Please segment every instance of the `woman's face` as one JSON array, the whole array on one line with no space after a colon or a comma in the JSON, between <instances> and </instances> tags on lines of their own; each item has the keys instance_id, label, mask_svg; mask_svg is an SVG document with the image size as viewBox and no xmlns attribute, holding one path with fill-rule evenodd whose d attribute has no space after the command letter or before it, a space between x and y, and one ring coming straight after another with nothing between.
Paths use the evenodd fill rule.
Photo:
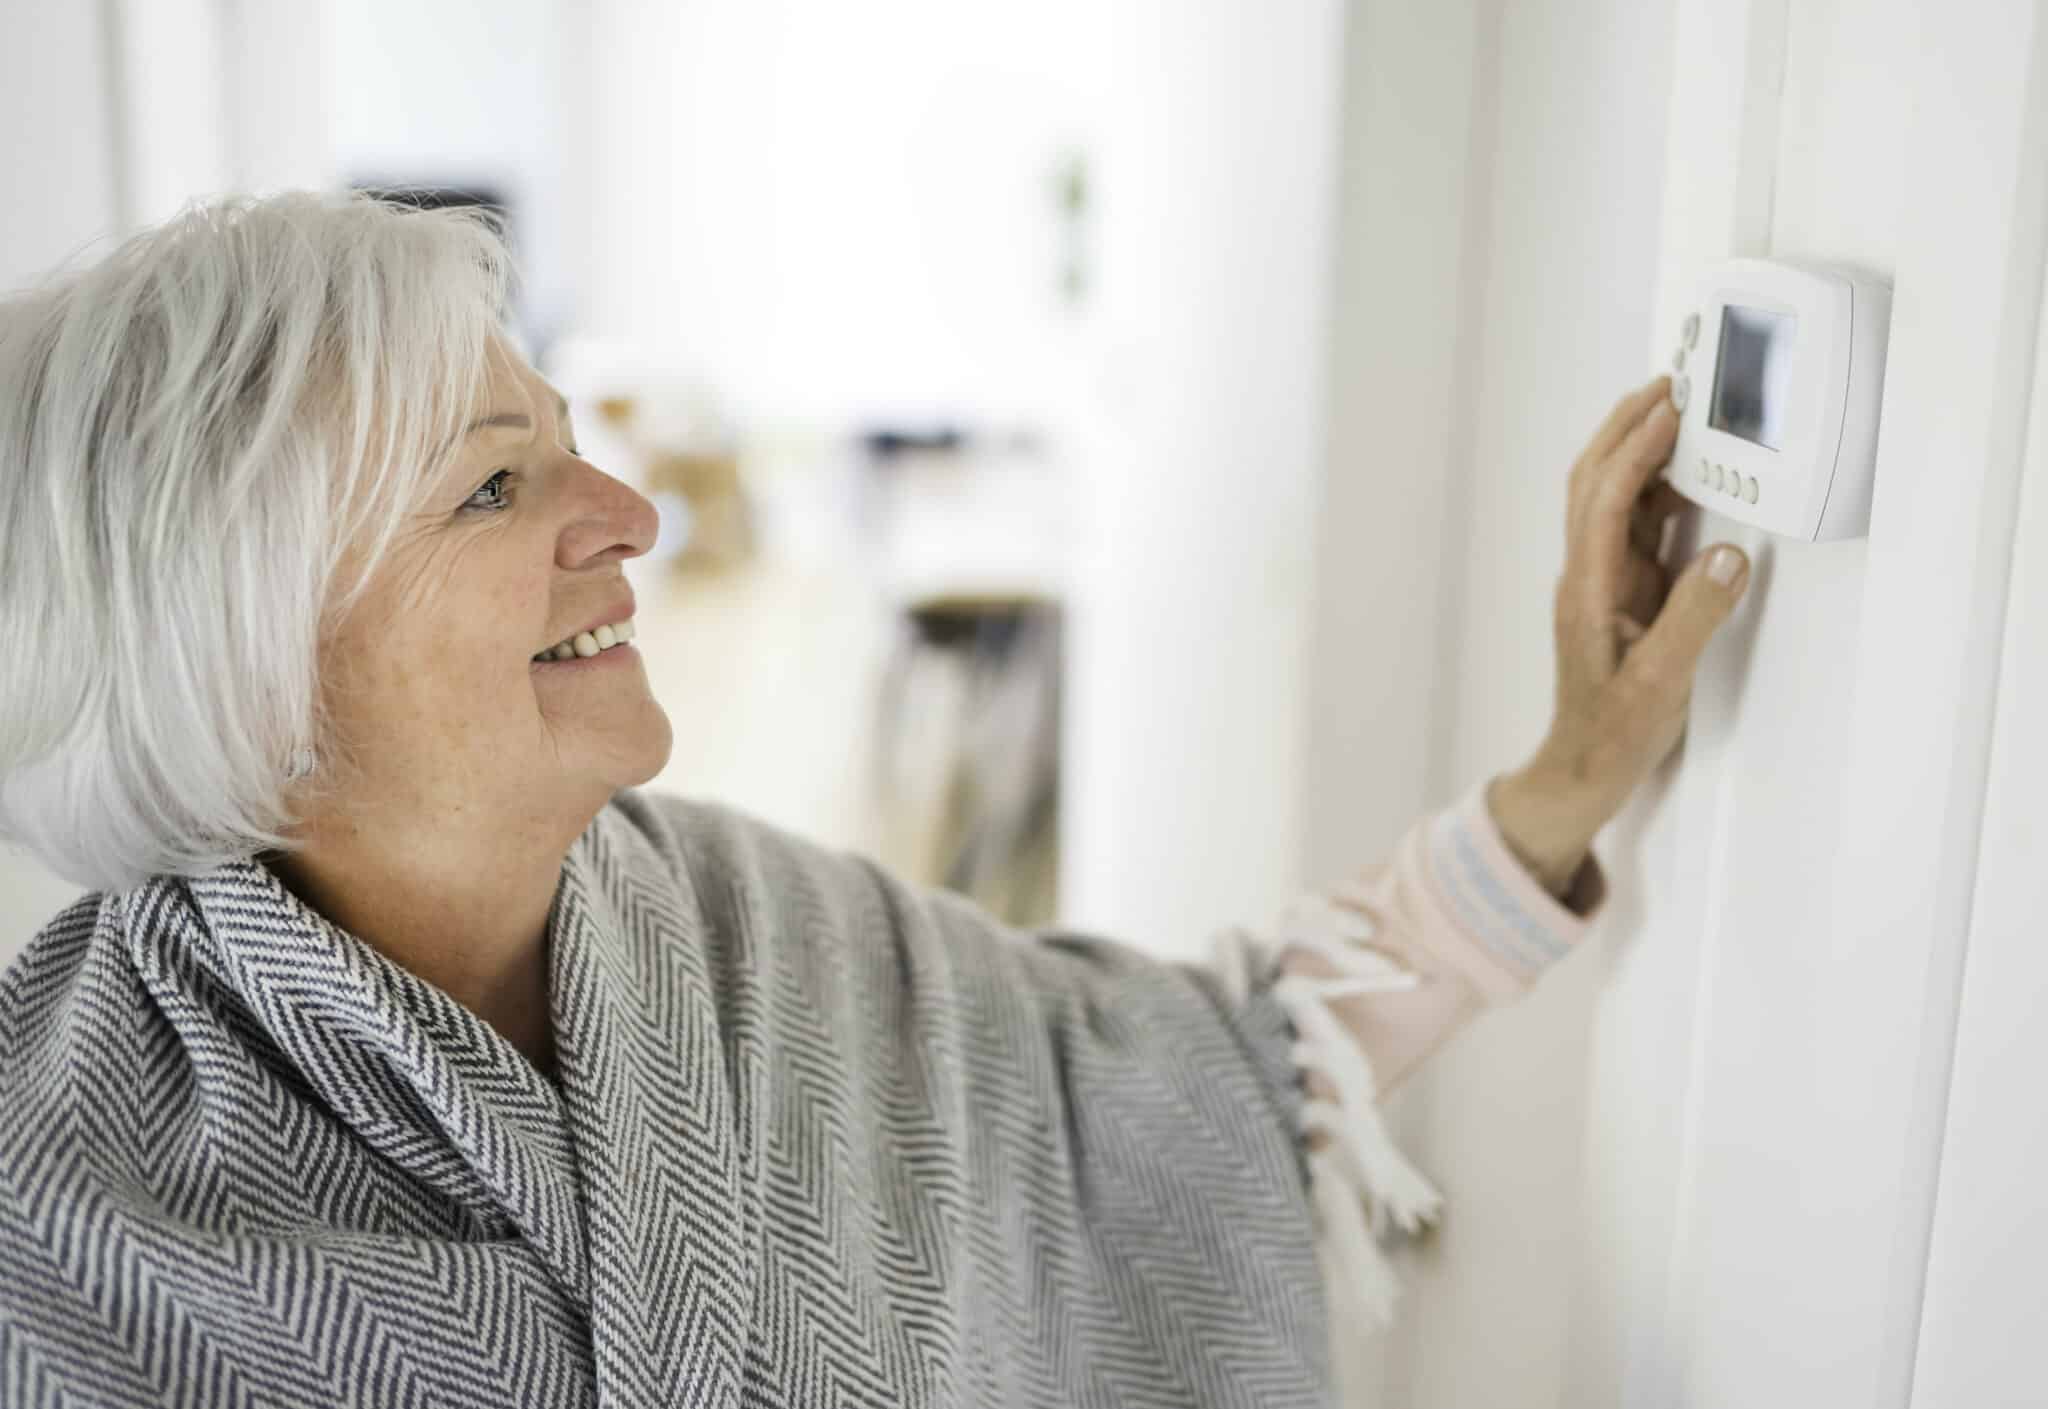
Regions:
<instances>
[{"instance_id":1,"label":"woman's face","mask_svg":"<svg viewBox=\"0 0 2048 1409\"><path fill-rule=\"evenodd\" d=\"M657 513L644 497L578 458L565 403L519 356L495 344L487 401L450 468L397 533L357 608L322 648L323 681L334 720L354 764L336 801L351 814L430 815L454 824L494 819L529 830L568 824L572 836L621 787L646 782L665 764L671 747L670 721L652 695L637 647L620 643L593 654L535 660L566 640L632 619L635 605L621 566L653 545Z\"/></svg>"}]
</instances>

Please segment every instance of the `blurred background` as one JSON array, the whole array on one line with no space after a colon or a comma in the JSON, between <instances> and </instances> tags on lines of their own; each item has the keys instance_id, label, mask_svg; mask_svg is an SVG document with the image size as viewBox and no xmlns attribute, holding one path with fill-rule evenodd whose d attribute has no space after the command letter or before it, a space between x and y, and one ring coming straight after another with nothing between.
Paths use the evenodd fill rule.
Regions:
<instances>
[{"instance_id":1,"label":"blurred background","mask_svg":"<svg viewBox=\"0 0 2048 1409\"><path fill-rule=\"evenodd\" d=\"M1984 1368L2039 1340L1984 1310L2041 1298L1962 1295L1956 1269L2000 1263L2023 1290L2048 1249L2039 1200L2004 1188L2036 1097L1979 1104L1972 1164L1947 1097L2031 1065L1972 1058L1962 956L2022 1033L2048 972L2018 924L2048 903L1998 796L2048 796L2048 750L1987 742L2029 675L2003 647L2008 565L2048 551L2048 512L2016 489L2048 414L2033 381L2048 170L2041 7L2021 0L0 0L0 284L16 286L215 191L350 186L490 208L518 251L518 333L573 406L586 450L661 506L661 546L633 565L642 651L676 731L664 788L723 800L1034 924L1068 924L1193 957L1219 924L1265 921L1295 889L1385 860L1404 828L1532 751L1550 715L1550 613L1570 463L1614 398L1664 363L1698 265L1733 254L1808 256L1895 277L1898 296L1870 538L1786 544L1702 512L1682 541L1739 541L1756 563L1746 606L1703 665L1685 752L1603 842L1616 896L1585 954L1452 1045L1391 1101L1401 1137L1450 1195L1446 1226L1405 1254L1414 1286L1390 1335L1345 1340L1390 1407L1883 1402L2024 1402L2031 1391ZM74 893L18 854L0 854L0 960ZM2013 577L2014 621L2048 633Z\"/></svg>"},{"instance_id":2,"label":"blurred background","mask_svg":"<svg viewBox=\"0 0 2048 1409\"><path fill-rule=\"evenodd\" d=\"M664 515L660 549L633 567L646 655L678 741L660 786L726 800L826 842L872 852L912 876L965 890L1012 920L1099 926L1173 952L1197 952L1220 920L1268 914L1306 869L1302 774L1325 414L1343 34L1340 5L967 5L911 0L845 6L784 0L384 0L266 5L244 0L18 5L34 42L11 45L10 218L0 273L17 282L216 190L342 185L492 210L520 261L517 326L536 365L568 394L596 462L652 495ZM20 943L58 894L4 915L7 942Z\"/></svg>"}]
</instances>

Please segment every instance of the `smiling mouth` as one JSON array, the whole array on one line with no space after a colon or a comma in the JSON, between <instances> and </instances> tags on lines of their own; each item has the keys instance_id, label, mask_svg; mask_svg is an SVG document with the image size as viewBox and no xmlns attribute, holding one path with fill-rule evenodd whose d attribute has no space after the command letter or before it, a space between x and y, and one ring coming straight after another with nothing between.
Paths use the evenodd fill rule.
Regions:
<instances>
[{"instance_id":1,"label":"smiling mouth","mask_svg":"<svg viewBox=\"0 0 2048 1409\"><path fill-rule=\"evenodd\" d=\"M533 664L593 657L633 640L635 636L634 622L630 617L621 621L597 627L592 631L581 632L532 657Z\"/></svg>"}]
</instances>

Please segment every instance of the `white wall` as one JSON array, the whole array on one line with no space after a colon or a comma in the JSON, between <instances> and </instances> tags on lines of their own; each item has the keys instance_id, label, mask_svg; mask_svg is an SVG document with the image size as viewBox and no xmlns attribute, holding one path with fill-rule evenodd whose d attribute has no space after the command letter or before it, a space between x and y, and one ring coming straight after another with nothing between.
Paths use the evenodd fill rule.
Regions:
<instances>
[{"instance_id":1,"label":"white wall","mask_svg":"<svg viewBox=\"0 0 2048 1409\"><path fill-rule=\"evenodd\" d=\"M0 187L7 195L8 217L0 222L0 285L14 288L75 253L112 223L116 206L116 170L110 137L112 122L104 76L108 41L96 6L35 6L29 14L10 17L10 42L0 47L0 131L8 135L0 153Z\"/></svg>"},{"instance_id":2,"label":"white wall","mask_svg":"<svg viewBox=\"0 0 2048 1409\"><path fill-rule=\"evenodd\" d=\"M1818 1098L1799 1153L1812 1220L1807 1255L1835 1270L1841 1287L1796 1350L1809 1380L1863 1404L1918 1403L1914 1346L1924 1317L1957 1312L1924 1297L1946 1109L1956 1085L1963 985L1991 774L1990 737L1997 688L2048 233L2048 39L2039 7L1996 0L1961 0L1935 9L1913 6L1890 47L1860 58L1856 7L1840 8L1832 67L1862 76L1844 87L1873 112L1901 74L1907 81L1896 242L1897 293L1866 577L1856 624L1849 754L1828 884L1835 900L1807 1039ZM1847 121L1828 135L1845 152L1871 125ZM2039 1389L2035 1376L2006 1382L2004 1395L2024 1399Z\"/></svg>"},{"instance_id":3,"label":"white wall","mask_svg":"<svg viewBox=\"0 0 2048 1409\"><path fill-rule=\"evenodd\" d=\"M889 415L1022 419L1049 426L1079 488L1063 826L1063 903L1072 921L1185 952L1225 921L1263 918L1300 874L1305 655L1312 593L1313 499L1320 469L1342 6L1334 0L1276 6L1238 0L961 6L946 0L893 0L848 7L753 0L602 0L585 8L575 64L589 90L591 168L584 174L590 331L703 373L740 416L806 420L828 428ZM1076 315L1053 297L1059 235L1049 186L1054 160L1076 146L1089 153L1098 208L1094 299Z\"/></svg>"},{"instance_id":4,"label":"white wall","mask_svg":"<svg viewBox=\"0 0 2048 1409\"><path fill-rule=\"evenodd\" d=\"M1467 444L1469 348L1465 310L1477 295L1490 190L1493 107L1477 60L1494 20L1480 0L1446 0L1426 7L1399 0L1351 0L1346 17L1339 186L1330 329L1327 443L1316 509L1314 606L1304 686L1306 759L1299 800L1304 877L1320 883L1385 857L1414 818L1445 799L1438 714L1452 694L1443 656L1455 605L1446 553L1457 553L1452 465ZM1336 1346L1349 1386L1402 1383L1409 1336L1341 1337ZM1418 1139L1426 1104L1412 1085L1396 1095L1388 1113L1405 1142Z\"/></svg>"},{"instance_id":5,"label":"white wall","mask_svg":"<svg viewBox=\"0 0 2048 1409\"><path fill-rule=\"evenodd\" d=\"M573 8L551 0L345 0L320 6L318 59L326 88L325 135L335 176L343 182L397 185L487 185L511 202L528 328L550 334L568 317L579 274L567 244L577 218L567 188L574 153L567 149L565 34Z\"/></svg>"},{"instance_id":6,"label":"white wall","mask_svg":"<svg viewBox=\"0 0 2048 1409\"><path fill-rule=\"evenodd\" d=\"M1184 953L1200 951L1219 924L1265 921L1303 878L1303 795L1311 779L1302 695L1312 641L1314 516L1322 469L1343 35L1343 8L1332 0L1276 6L1241 0L1190 9L1174 0L1106 10L1103 37L1117 78L1108 125L1102 315L1109 385L1078 481L1090 518L1076 585L1063 823L1062 899L1076 922Z\"/></svg>"},{"instance_id":7,"label":"white wall","mask_svg":"<svg viewBox=\"0 0 2048 1409\"><path fill-rule=\"evenodd\" d=\"M1043 409L1075 355L1075 325L1055 297L1057 235L1052 186L1054 160L1073 145L1099 149L1112 15L1071 0L1028 6L962 6L942 0L878 0L850 6L771 0L600 0L565 11L563 50L571 119L585 128L571 247L586 282L586 329L710 378L736 412L837 424L848 418L1002 415Z\"/></svg>"},{"instance_id":8,"label":"white wall","mask_svg":"<svg viewBox=\"0 0 2048 1409\"><path fill-rule=\"evenodd\" d=\"M100 7L92 5L43 5L10 21L10 42L0 45L0 132L9 136L0 149L0 189L8 215L0 224L0 287L18 288L61 261L75 257L116 224L118 174L107 85L108 36L102 28ZM0 964L4 964L50 915L77 892L16 851L0 849Z\"/></svg>"},{"instance_id":9,"label":"white wall","mask_svg":"<svg viewBox=\"0 0 2048 1409\"><path fill-rule=\"evenodd\" d=\"M126 193L121 214L123 223L138 226L159 223L194 198L221 192L232 186L227 131L230 115L224 15L218 0L122 0L111 7L117 50L115 91L122 110L121 159Z\"/></svg>"},{"instance_id":10,"label":"white wall","mask_svg":"<svg viewBox=\"0 0 2048 1409\"><path fill-rule=\"evenodd\" d=\"M1480 5L1476 25L1465 266L1459 300L1443 314L1458 320L1459 346L1443 408L1452 429L1441 456L1416 468L1445 479L1448 510L1428 545L1443 574L1439 665L1427 788L1432 806L1525 758L1539 742L1552 702L1551 590L1562 565L1566 475L1582 444L1616 396L1644 377L1659 248L1665 107L1670 75L1671 17L1668 6L1611 0L1555 0L1539 5ZM1561 1291L1584 1232L1571 1213L1580 1195L1590 1007L1601 977L1599 957L1582 956L1519 1005L1483 1021L1425 1070L1401 1103L1416 1151L1445 1188L1451 1213L1418 1258L1414 1286L1389 1345L1388 1405L1561 1404L1571 1306ZM1615 880L1628 887L1636 878L1624 863Z\"/></svg>"},{"instance_id":11,"label":"white wall","mask_svg":"<svg viewBox=\"0 0 2048 1409\"><path fill-rule=\"evenodd\" d=\"M1418 6L1402 0L1352 0L1346 22L1339 194L1329 342L1328 445L1316 511L1315 614L1305 693L1314 784L1303 789L1305 866L1315 879L1334 877L1387 854L1416 814L1433 803L1444 785L1433 748L1449 602L1443 555L1457 544L1445 518L1454 479L1445 470L1465 442L1470 392L1460 383L1469 343L1462 314L1485 247L1472 208L1484 209L1493 127L1477 103L1475 62L1484 6L1473 0Z\"/></svg>"},{"instance_id":12,"label":"white wall","mask_svg":"<svg viewBox=\"0 0 2048 1409\"><path fill-rule=\"evenodd\" d=\"M1864 540L1822 545L1779 543L1704 514L1686 545L1731 538L1750 550L1755 571L1745 607L1703 666L1693 727L1673 790L1615 838L1641 859L1637 932L1607 939L1612 968L1595 1017L1586 1152L1590 1223L1608 1230L1584 1261L1567 1393L1639 1394L1648 1402L1828 1394L1826 1358L1813 1356L1817 1313L1810 1289L1789 1278L1758 1277L1759 1259L1800 1248L1823 1193L1801 1167L1826 1100L1811 1064L1814 1008L1835 975L1821 944L1843 896L1823 883L1842 835L1842 788L1857 763L1844 722L1857 714L1856 660L1869 546ZM1723 158L1692 181L1673 166L1664 274L1681 284L1701 260L1731 253L1802 255L1861 265L1890 277L1902 190L1895 156L1904 135L1903 106L1876 76L1896 71L1908 44L1905 7L1803 3L1750 7L1751 51L1730 57L1726 78L1767 92L1731 144L1722 129L1703 130L1703 111L1744 111L1703 79L1675 90L1674 163L1705 147ZM1681 14L1681 46L1734 8L1695 5ZM1598 1318L1621 1311L1627 1330L1602 1327ZM1654 1042L1660 1057L1646 1074L1642 1049ZM1659 321L1665 343L1679 315Z\"/></svg>"},{"instance_id":13,"label":"white wall","mask_svg":"<svg viewBox=\"0 0 2048 1409\"><path fill-rule=\"evenodd\" d=\"M2041 942L2041 917L2048 912L2048 813L2048 736L2039 725L2048 714L2048 317L2043 317L2036 345L2027 456L2010 583L1983 842L1940 1170L1939 1199L1930 1239L1925 1312L1916 1349L1913 1403L1925 1409L1999 1403L2015 1385L2039 1384L2039 1350L2048 1340L2048 1301L2039 1294L2039 1270L2048 1263L2048 1201L2041 1196L2041 1171L2048 1166L2048 1122L2041 1115L2040 1073L2048 1067L2048 1033L2041 1021L2041 998L2048 990L2048 947Z\"/></svg>"},{"instance_id":14,"label":"white wall","mask_svg":"<svg viewBox=\"0 0 2048 1409\"><path fill-rule=\"evenodd\" d=\"M1418 1153L1451 1196L1447 1223L1419 1254L1415 1290L1386 1346L1386 1403L1406 1406L1907 1403L1922 1293L1986 1286L1971 1270L1993 1233L1948 1187L1938 1148L1944 1116L1968 1188L2014 1190L2002 1161L2028 1147L1999 1119L2019 1093L1950 1084L2005 586L2016 468L2040 295L2043 37L2025 5L1852 4L1842 0L1679 0L1656 5L1550 0L1479 6L1472 53L1473 155L1465 207L1440 195L1421 207L1469 261L1446 313L1460 322L1452 444L1423 470L1447 476L1442 731L1425 787L1434 802L1524 754L1549 710L1549 590L1561 558L1565 470L1606 404L1664 356L1701 260L1773 252L1854 263L1898 278L1876 508L1868 539L1824 546L1769 542L1706 514L1689 523L1685 549L1732 537L1757 564L1745 605L1703 663L1684 751L1602 842L1616 897L1592 944L1522 1003L1462 1037L1397 1103ZM2018 1402L2029 1381L1978 1371L1969 1303L1928 1301L1923 1346L1930 1358L1927 1403ZM1975 1004L1993 1034L1973 1041L1965 1008L1955 1073L1983 1073L2009 1005L1980 987ZM1425 34L1381 28L1429 66L1460 42L1467 22L1453 10ZM1390 357L1410 332L1398 319L1364 345ZM2010 974L2032 973L1993 929L1984 941ZM1939 1171L1945 1220L1926 1260ZM2000 923L2024 911L2007 875Z\"/></svg>"}]
</instances>

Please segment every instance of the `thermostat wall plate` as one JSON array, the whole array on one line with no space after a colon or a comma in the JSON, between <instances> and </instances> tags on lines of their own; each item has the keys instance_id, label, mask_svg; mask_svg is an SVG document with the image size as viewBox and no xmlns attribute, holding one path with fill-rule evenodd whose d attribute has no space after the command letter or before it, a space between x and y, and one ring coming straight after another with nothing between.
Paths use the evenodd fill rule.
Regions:
<instances>
[{"instance_id":1,"label":"thermostat wall plate","mask_svg":"<svg viewBox=\"0 0 2048 1409\"><path fill-rule=\"evenodd\" d=\"M1774 260L1739 259L1716 264L1707 272L1681 324L1671 362L1671 399L1681 415L1678 439L1664 476L1688 498L1731 518L1786 537L1815 542L1867 534L1873 484L1891 299L1889 283L1840 269Z\"/></svg>"}]
</instances>

